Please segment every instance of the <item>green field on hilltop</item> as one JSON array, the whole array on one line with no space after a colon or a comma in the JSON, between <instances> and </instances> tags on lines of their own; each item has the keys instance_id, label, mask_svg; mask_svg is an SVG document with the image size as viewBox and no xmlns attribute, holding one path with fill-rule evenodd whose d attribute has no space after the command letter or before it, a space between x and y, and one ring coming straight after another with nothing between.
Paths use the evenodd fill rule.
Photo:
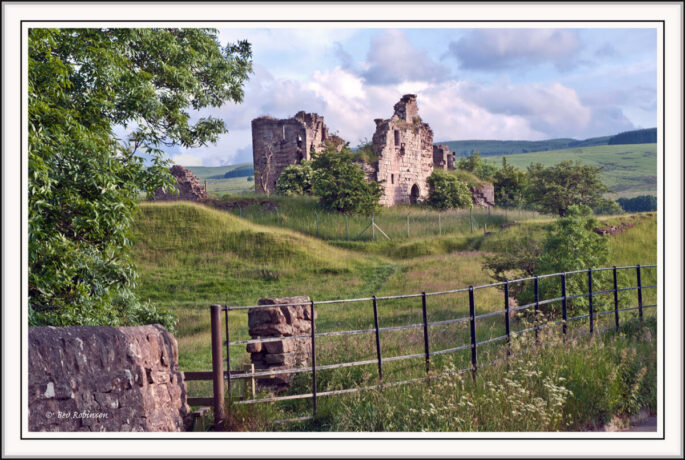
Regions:
<instances>
[{"instance_id":1,"label":"green field on hilltop","mask_svg":"<svg viewBox=\"0 0 685 460\"><path fill-rule=\"evenodd\" d=\"M565 160L579 160L585 164L603 167L602 176L604 183L613 191L613 195L617 197L622 196L630 197L639 194L656 194L657 180L657 167L656 144L627 144L625 145L607 145L573 148L569 149L510 155L506 155L507 161L517 167L524 169L532 163L541 163L546 166L551 166ZM500 165L502 156L491 156L486 159Z\"/></svg>"},{"instance_id":2,"label":"green field on hilltop","mask_svg":"<svg viewBox=\"0 0 685 460\"><path fill-rule=\"evenodd\" d=\"M224 194L248 194L254 192L254 181L248 181L248 177L240 177L224 178L223 175L238 168L253 165L250 163L242 163L240 164L216 167L209 167L191 166L187 168L195 174L203 185L206 181L208 193L213 196L220 196Z\"/></svg>"}]
</instances>

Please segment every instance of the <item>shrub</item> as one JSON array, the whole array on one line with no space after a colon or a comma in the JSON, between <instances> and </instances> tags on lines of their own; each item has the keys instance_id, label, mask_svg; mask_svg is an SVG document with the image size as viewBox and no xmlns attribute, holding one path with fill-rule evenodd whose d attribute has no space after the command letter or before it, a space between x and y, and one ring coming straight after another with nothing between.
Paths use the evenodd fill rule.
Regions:
<instances>
[{"instance_id":1,"label":"shrub","mask_svg":"<svg viewBox=\"0 0 685 460\"><path fill-rule=\"evenodd\" d=\"M291 164L285 168L279 177L276 186L277 194L288 196L301 195L311 195L312 191L312 184L313 170L310 161L304 161L300 164Z\"/></svg>"},{"instance_id":2,"label":"shrub","mask_svg":"<svg viewBox=\"0 0 685 460\"><path fill-rule=\"evenodd\" d=\"M471 207L473 204L471 194L466 184L460 181L454 176L443 170L434 170L432 174L428 177L429 193L428 204L437 209L460 208Z\"/></svg>"},{"instance_id":3,"label":"shrub","mask_svg":"<svg viewBox=\"0 0 685 460\"><path fill-rule=\"evenodd\" d=\"M657 211L657 200L656 196L650 195L641 195L633 198L619 198L617 201L620 206L627 212L640 212Z\"/></svg>"},{"instance_id":4,"label":"shrub","mask_svg":"<svg viewBox=\"0 0 685 460\"><path fill-rule=\"evenodd\" d=\"M323 209L347 213L370 213L378 208L378 202L382 192L380 184L374 181L368 182L365 177L365 173L358 164L354 162L355 156L346 144L339 154L334 146L328 146L323 152L316 154L312 163L313 172L312 181L313 193L319 197L319 204Z\"/></svg>"}]
</instances>

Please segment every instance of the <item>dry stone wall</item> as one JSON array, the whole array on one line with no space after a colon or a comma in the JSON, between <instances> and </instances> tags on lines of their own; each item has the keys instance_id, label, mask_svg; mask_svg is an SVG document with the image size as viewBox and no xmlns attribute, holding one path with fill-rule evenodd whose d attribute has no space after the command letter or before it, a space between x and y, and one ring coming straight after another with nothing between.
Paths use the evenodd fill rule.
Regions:
<instances>
[{"instance_id":1,"label":"dry stone wall","mask_svg":"<svg viewBox=\"0 0 685 460\"><path fill-rule=\"evenodd\" d=\"M492 207L495 205L494 190L494 186L491 184L484 184L477 187L470 187L473 203L475 206L488 207Z\"/></svg>"},{"instance_id":2,"label":"dry stone wall","mask_svg":"<svg viewBox=\"0 0 685 460\"><path fill-rule=\"evenodd\" d=\"M166 329L157 325L132 327L106 327L86 326L64 327L34 327L29 329L29 364L28 375L29 431L181 431L188 428L192 422L182 373L178 369L178 354L176 340Z\"/></svg>"},{"instance_id":3,"label":"dry stone wall","mask_svg":"<svg viewBox=\"0 0 685 460\"><path fill-rule=\"evenodd\" d=\"M311 338L285 339L289 337L311 334L311 309L309 297L303 296L280 298L264 298L259 300L258 305L274 305L274 308L252 308L248 310L248 318L249 334L253 339L264 338L283 338L283 340L248 344L246 350L250 355L256 371L288 369L305 365L311 357ZM293 374L279 374L271 377L257 379L257 384L275 391L280 391L290 386ZM278 306L292 304L292 306Z\"/></svg>"}]
</instances>

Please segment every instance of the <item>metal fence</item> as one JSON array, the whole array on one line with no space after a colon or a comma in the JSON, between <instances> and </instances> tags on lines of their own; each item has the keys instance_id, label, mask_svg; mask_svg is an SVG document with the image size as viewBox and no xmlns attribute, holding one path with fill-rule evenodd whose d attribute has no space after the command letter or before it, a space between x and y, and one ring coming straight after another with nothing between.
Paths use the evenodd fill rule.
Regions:
<instances>
[{"instance_id":1,"label":"metal fence","mask_svg":"<svg viewBox=\"0 0 685 460\"><path fill-rule=\"evenodd\" d=\"M478 348L490 344L501 342L508 344L513 336L533 332L537 338L541 328L560 325L565 338L568 333L568 323L585 319L589 320L589 328L582 335L598 333L619 328L621 312L637 311L640 321L646 308L654 308L657 304L643 304L643 289L655 289L657 285L642 285L642 268L656 268L656 264L600 268L549 274L445 291L392 296L374 296L361 298L318 301L310 301L311 334L286 337L275 337L230 341L228 311L293 306L302 304L239 306L211 305L212 355L213 370L209 372L185 372L185 380L213 380L213 398L189 398L189 405L213 405L216 424L221 424L225 418L224 403L226 382L230 393L232 381L285 374L311 373L311 392L305 393L235 401L234 404L251 404L311 398L313 415L317 415L317 398L425 381L431 378L442 377L469 372L475 377L479 367L487 366L506 358L485 362L478 362ZM249 372L238 370L231 370L230 347L277 341L307 339L311 340L311 365L292 368ZM363 334L374 334L376 359L317 365L316 340L325 337ZM352 303L350 302L368 302L368 306L373 309L374 328L325 332L316 333L315 312L317 306ZM317 372L331 369L376 364L378 384L330 391L317 391ZM421 299L422 323L379 328L378 302L394 299ZM423 352L396 356L383 356L382 332L419 328L423 333ZM442 296L461 292L468 293L468 316L428 322L427 297ZM431 349L429 327L468 322L470 342L439 350ZM513 312L532 309L537 313L541 306L557 303L561 305L561 319L544 323L535 322L534 326L519 330L512 330L510 317ZM425 360L426 377L389 382L384 381L384 363L418 358ZM470 366L453 372L429 375L431 368L431 357L470 350ZM502 289L504 309L476 315L475 291L494 287ZM477 341L477 321L500 314L504 315L504 335ZM510 307L510 289L519 283L532 281L534 288L534 302L514 307ZM587 274L587 290L581 294L567 295L567 276ZM558 278L561 297L540 299L540 281ZM593 274L612 271L613 288L598 291L593 289ZM567 317L568 301L587 297L587 314ZM619 309L619 292L637 290L637 305ZM618 287L618 272L635 269L636 286ZM598 312L594 307L596 296L613 294L612 308ZM613 327L596 331L595 322L604 315L613 315ZM225 331L227 372L223 368L223 337ZM300 417L292 420L303 420L311 417ZM221 311L225 315L222 322Z\"/></svg>"}]
</instances>

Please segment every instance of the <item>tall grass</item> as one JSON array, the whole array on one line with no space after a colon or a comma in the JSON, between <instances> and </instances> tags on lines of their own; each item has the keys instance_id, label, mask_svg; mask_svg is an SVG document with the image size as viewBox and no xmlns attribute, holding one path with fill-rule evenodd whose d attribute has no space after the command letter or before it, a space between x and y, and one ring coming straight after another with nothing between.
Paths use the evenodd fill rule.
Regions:
<instances>
[{"instance_id":1,"label":"tall grass","mask_svg":"<svg viewBox=\"0 0 685 460\"><path fill-rule=\"evenodd\" d=\"M319 415L314 419L303 423L283 425L273 424L274 420L290 415L287 409L273 405L250 408L232 406L228 429L334 431L585 431L621 416L636 414L644 408L656 410L656 320L652 316L643 322L635 321L627 323L617 332L565 341L549 329L539 343L530 335L515 338L512 343L513 356L497 364L479 369L476 379L472 379L470 373L444 376L458 369L453 365L447 365L434 374L430 383L418 383L319 399Z\"/></svg>"},{"instance_id":2,"label":"tall grass","mask_svg":"<svg viewBox=\"0 0 685 460\"><path fill-rule=\"evenodd\" d=\"M266 208L262 201L246 200L243 196L224 196L223 201L241 204L233 209L232 213L257 224L289 228L324 240L347 241L382 241L387 239L385 235L393 240L404 240L412 238L444 235L481 233L498 229L501 224L516 221L524 221L549 217L529 210L487 209L477 207L472 210L466 209L456 209L439 212L426 206L398 206L380 210L372 217L378 229L370 228L372 216L351 215L325 211L319 208L316 198L306 197L270 197Z\"/></svg>"}]
</instances>

